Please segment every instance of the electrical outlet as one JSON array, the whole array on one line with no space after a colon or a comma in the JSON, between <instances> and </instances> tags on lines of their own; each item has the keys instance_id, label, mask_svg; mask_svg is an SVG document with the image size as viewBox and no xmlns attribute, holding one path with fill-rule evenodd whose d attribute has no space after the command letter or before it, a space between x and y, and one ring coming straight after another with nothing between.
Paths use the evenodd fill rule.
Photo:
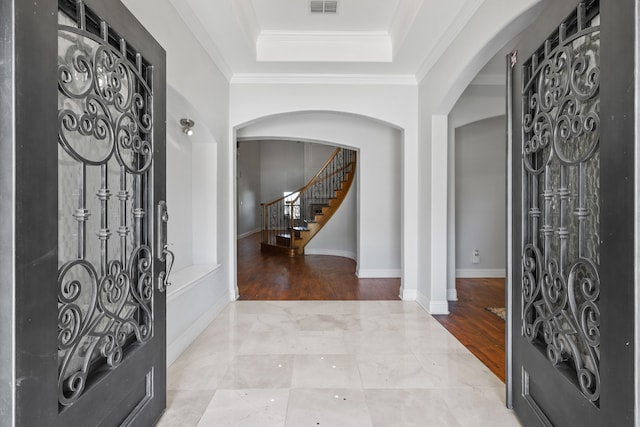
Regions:
<instances>
[{"instance_id":1,"label":"electrical outlet","mask_svg":"<svg viewBox=\"0 0 640 427\"><path fill-rule=\"evenodd\" d=\"M472 256L472 264L480 264L480 256L479 249L478 251L477 249L473 251Z\"/></svg>"}]
</instances>

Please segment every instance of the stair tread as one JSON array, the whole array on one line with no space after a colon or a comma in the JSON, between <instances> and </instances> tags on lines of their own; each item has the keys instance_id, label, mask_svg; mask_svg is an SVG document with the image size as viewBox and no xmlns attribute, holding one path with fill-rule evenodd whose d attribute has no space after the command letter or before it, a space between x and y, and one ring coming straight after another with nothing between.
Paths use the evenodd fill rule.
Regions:
<instances>
[{"instance_id":1,"label":"stair tread","mask_svg":"<svg viewBox=\"0 0 640 427\"><path fill-rule=\"evenodd\" d=\"M264 239L270 242L263 242L263 248L272 248L289 252L289 256L303 255L305 246L332 216L343 200L344 200L354 178L355 164L355 153L351 153L349 158L344 157L343 161L351 159L346 165L342 165L341 169L329 172L336 177L326 176L326 181L320 188L320 194L315 189L310 193L304 193L304 198L301 198L299 210L300 214L305 213L302 217L293 218L289 210L289 216L284 216L285 221L278 230L272 228ZM311 218L304 219L309 213ZM299 246L294 246L295 242Z\"/></svg>"}]
</instances>

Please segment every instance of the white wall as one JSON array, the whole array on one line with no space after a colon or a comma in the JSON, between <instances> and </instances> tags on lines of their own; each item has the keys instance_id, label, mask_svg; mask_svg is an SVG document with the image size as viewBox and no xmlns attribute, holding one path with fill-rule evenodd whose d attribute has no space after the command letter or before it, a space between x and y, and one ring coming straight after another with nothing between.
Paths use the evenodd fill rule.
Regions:
<instances>
[{"instance_id":1,"label":"white wall","mask_svg":"<svg viewBox=\"0 0 640 427\"><path fill-rule=\"evenodd\" d=\"M419 265L418 274L421 279L417 292L418 302L432 313L448 313L448 297L447 284L449 276L447 269L449 253L447 231L449 227L448 199L449 155L449 114L464 90L487 62L509 41L531 22L540 11L541 0L526 0L515 2L508 0L485 0L476 12L433 64L419 73L419 117L420 147L418 158L420 166L419 185L420 192L419 207L422 217L418 231L419 255L422 261Z\"/></svg>"},{"instance_id":2,"label":"white wall","mask_svg":"<svg viewBox=\"0 0 640 427\"><path fill-rule=\"evenodd\" d=\"M341 204L339 209L309 243L305 248L305 254L312 255L329 255L346 257L353 259L357 262L358 241L357 237L358 225L357 194L358 181L356 176L346 197ZM364 277L365 272L360 273Z\"/></svg>"},{"instance_id":3,"label":"white wall","mask_svg":"<svg viewBox=\"0 0 640 427\"><path fill-rule=\"evenodd\" d=\"M246 126L236 131L239 138L260 138L268 136L295 139L310 139L358 149L357 226L348 220L348 211L341 212L342 208L337 212L344 214L343 222L334 216L329 223L327 231L323 230L312 243L310 247L311 252L326 249L332 230L336 233L344 232L348 234L357 231L358 277L399 277L401 270L401 259L400 254L402 249L401 228L401 156L402 141L400 131L388 125L362 117L346 114L323 112L306 112L272 117ZM344 247L344 252L351 252L350 248Z\"/></svg>"},{"instance_id":4,"label":"white wall","mask_svg":"<svg viewBox=\"0 0 640 427\"><path fill-rule=\"evenodd\" d=\"M304 179L305 183L311 180L316 174L325 164L326 162L336 149L336 147L329 145L305 142Z\"/></svg>"},{"instance_id":5,"label":"white wall","mask_svg":"<svg viewBox=\"0 0 640 427\"><path fill-rule=\"evenodd\" d=\"M455 180L456 256L457 277L505 277L505 246L506 174L505 115L476 122L456 129L455 134L455 164L456 176ZM479 250L479 264L472 263L472 255L475 250Z\"/></svg>"},{"instance_id":6,"label":"white wall","mask_svg":"<svg viewBox=\"0 0 640 427\"><path fill-rule=\"evenodd\" d=\"M177 254L174 265L174 270L179 270L193 264L193 245L192 241L193 223L191 209L182 209L179 207L192 206L193 201L192 191L184 191L193 187L192 173L184 173L192 169L193 143L182 130L179 124L180 117L175 116L181 112L172 108L167 113L167 169L166 173L168 210L170 217L168 225L168 247ZM167 104L175 106L181 104L186 106L186 100L171 87L167 87Z\"/></svg>"},{"instance_id":7,"label":"white wall","mask_svg":"<svg viewBox=\"0 0 640 427\"><path fill-rule=\"evenodd\" d=\"M282 197L284 191L294 191L305 185L324 165L336 147L319 143L312 143L304 141L281 140L239 141L238 153L238 184L237 193L239 201L246 199L248 194L252 199L254 190L247 192L246 188L247 174L241 172L249 167L254 169L250 172L257 175L257 194L260 202L264 203ZM357 224L356 191L357 182L354 182L350 191L338 210L330 220L305 248L305 253L309 255L325 255L344 256L356 260L357 244ZM241 227L254 212L248 212L246 206L242 206L238 202L238 232L240 237L243 233ZM257 160L244 158L249 148L253 152L257 152ZM258 212L257 219L261 220L261 212ZM251 151L248 156L255 156ZM262 225L258 223L258 228Z\"/></svg>"},{"instance_id":8,"label":"white wall","mask_svg":"<svg viewBox=\"0 0 640 427\"><path fill-rule=\"evenodd\" d=\"M227 209L219 208L231 204L231 193L225 182L229 171L228 154L231 150L228 136L229 86L228 82L184 23L168 0L123 0L125 4L166 50L168 95L167 112L167 201L170 215L169 228L169 243L176 256L176 268L171 278L173 285L167 292L167 362L174 360L229 301L231 278L235 273L234 256L228 252L229 225L234 223L234 217L230 217ZM185 116L196 121L193 137L189 138L181 134L177 121Z\"/></svg>"},{"instance_id":9,"label":"white wall","mask_svg":"<svg viewBox=\"0 0 640 427\"><path fill-rule=\"evenodd\" d=\"M357 260L357 205L358 181L356 176L346 197L343 201L339 209L330 220L305 248L305 253L311 255L315 254L341 256ZM305 182L309 181L325 163L336 147L321 144L305 143Z\"/></svg>"},{"instance_id":10,"label":"white wall","mask_svg":"<svg viewBox=\"0 0 640 427\"><path fill-rule=\"evenodd\" d=\"M448 156L448 214L447 225L448 229L447 284L447 297L449 301L457 301L456 280L456 217L455 193L456 179L455 156L456 151L455 136L455 129L471 123L490 118L505 115L505 84L506 79L505 72L506 52L510 50L513 41L494 56L485 67L500 68L498 63L503 62L501 71L493 71L493 80L484 84L473 84L468 87L458 100L449 115Z\"/></svg>"},{"instance_id":11,"label":"white wall","mask_svg":"<svg viewBox=\"0 0 640 427\"><path fill-rule=\"evenodd\" d=\"M243 141L238 144L237 187L237 234L241 237L261 229L261 208L260 203L263 201L261 197L260 155L261 150L259 141Z\"/></svg>"}]
</instances>

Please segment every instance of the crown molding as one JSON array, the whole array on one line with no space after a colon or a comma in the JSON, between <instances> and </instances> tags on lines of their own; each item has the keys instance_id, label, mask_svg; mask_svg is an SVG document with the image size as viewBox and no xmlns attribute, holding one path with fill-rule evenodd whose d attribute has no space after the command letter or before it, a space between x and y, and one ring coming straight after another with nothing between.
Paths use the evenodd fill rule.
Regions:
<instances>
[{"instance_id":1,"label":"crown molding","mask_svg":"<svg viewBox=\"0 0 640 427\"><path fill-rule=\"evenodd\" d=\"M256 74L251 74L235 73L229 82L232 84L284 84L299 85L310 84L349 85L398 85L417 86L417 82L414 75L376 75L354 74L292 74L288 73Z\"/></svg>"},{"instance_id":2,"label":"crown molding","mask_svg":"<svg viewBox=\"0 0 640 427\"><path fill-rule=\"evenodd\" d=\"M239 22L249 41L254 46L259 36L261 29L251 0L233 0L233 7Z\"/></svg>"},{"instance_id":3,"label":"crown molding","mask_svg":"<svg viewBox=\"0 0 640 427\"><path fill-rule=\"evenodd\" d=\"M417 15L425 0L408 0L399 2L398 7L390 25L389 32L393 45L397 51L400 45L401 46L412 27L414 21Z\"/></svg>"},{"instance_id":4,"label":"crown molding","mask_svg":"<svg viewBox=\"0 0 640 427\"><path fill-rule=\"evenodd\" d=\"M392 41L387 31L337 31L333 32L319 31L268 31L262 30L259 35L256 44L256 61L270 62L274 61L287 62L391 62L393 54Z\"/></svg>"},{"instance_id":5,"label":"crown molding","mask_svg":"<svg viewBox=\"0 0 640 427\"><path fill-rule=\"evenodd\" d=\"M452 22L444 32L437 42L435 46L427 56L419 68L416 74L416 80L421 81L442 56L451 44L463 29L484 2L486 0L468 0L462 7L460 11Z\"/></svg>"},{"instance_id":6,"label":"crown molding","mask_svg":"<svg viewBox=\"0 0 640 427\"><path fill-rule=\"evenodd\" d=\"M204 27L198 16L188 4L183 0L169 0L181 19L197 41L207 53L218 68L229 82L233 75L231 68L222 55L217 46Z\"/></svg>"}]
</instances>

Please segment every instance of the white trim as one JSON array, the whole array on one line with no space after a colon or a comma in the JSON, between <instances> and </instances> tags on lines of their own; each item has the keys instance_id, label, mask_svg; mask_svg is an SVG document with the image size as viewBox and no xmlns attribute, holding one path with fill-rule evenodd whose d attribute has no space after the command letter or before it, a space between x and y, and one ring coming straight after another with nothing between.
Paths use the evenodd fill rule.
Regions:
<instances>
[{"instance_id":1,"label":"white trim","mask_svg":"<svg viewBox=\"0 0 640 427\"><path fill-rule=\"evenodd\" d=\"M418 297L418 291L415 289L402 289L400 294L399 297L404 301L416 301Z\"/></svg>"},{"instance_id":2,"label":"white trim","mask_svg":"<svg viewBox=\"0 0 640 427\"><path fill-rule=\"evenodd\" d=\"M406 0L399 3L389 29L389 33L394 46L402 46L405 39L411 30L414 21L418 14L423 3L423 0Z\"/></svg>"},{"instance_id":3,"label":"white trim","mask_svg":"<svg viewBox=\"0 0 640 427\"><path fill-rule=\"evenodd\" d=\"M468 0L460 9L460 13L455 17L436 43L434 47L427 56L418 69L416 74L416 78L419 82L425 77L432 67L436 64L447 49L459 34L484 2L484 0Z\"/></svg>"},{"instance_id":4,"label":"white trim","mask_svg":"<svg viewBox=\"0 0 640 427\"><path fill-rule=\"evenodd\" d=\"M422 293L423 292L418 291L416 301L426 312L432 315L445 315L449 314L448 305L448 301L431 301L429 297Z\"/></svg>"},{"instance_id":5,"label":"white trim","mask_svg":"<svg viewBox=\"0 0 640 427\"><path fill-rule=\"evenodd\" d=\"M479 74L471 81L470 85L478 85L499 86L505 86L505 76L502 74Z\"/></svg>"},{"instance_id":6,"label":"white trim","mask_svg":"<svg viewBox=\"0 0 640 427\"><path fill-rule=\"evenodd\" d=\"M453 289L449 288L448 290L447 288L447 300L450 301L457 301L458 299L457 295L457 291L454 287Z\"/></svg>"},{"instance_id":7,"label":"white trim","mask_svg":"<svg viewBox=\"0 0 640 427\"><path fill-rule=\"evenodd\" d=\"M256 61L262 62L391 62L393 58L393 44L388 31L286 31L262 30L258 36L256 42Z\"/></svg>"},{"instance_id":8,"label":"white trim","mask_svg":"<svg viewBox=\"0 0 640 427\"><path fill-rule=\"evenodd\" d=\"M169 280L172 284L167 291L167 302L171 301L187 291L198 283L203 279L215 273L221 266L220 264L211 265L207 264L199 264L197 265L192 265L175 272L170 275Z\"/></svg>"},{"instance_id":9,"label":"white trim","mask_svg":"<svg viewBox=\"0 0 640 427\"><path fill-rule=\"evenodd\" d=\"M208 32L198 16L189 5L187 1L181 0L169 0L186 26L203 48L207 52L214 63L228 81L232 78L233 73L229 65Z\"/></svg>"},{"instance_id":10,"label":"white trim","mask_svg":"<svg viewBox=\"0 0 640 427\"><path fill-rule=\"evenodd\" d=\"M376 75L356 74L322 74L274 73L234 73L230 80L230 84L304 84L313 85L317 84L346 85L398 85L417 86L418 84L414 75L392 75L380 74Z\"/></svg>"},{"instance_id":11,"label":"white trim","mask_svg":"<svg viewBox=\"0 0 640 427\"><path fill-rule=\"evenodd\" d=\"M400 278L402 274L400 269L359 269L356 273L358 278Z\"/></svg>"},{"instance_id":12,"label":"white trim","mask_svg":"<svg viewBox=\"0 0 640 427\"><path fill-rule=\"evenodd\" d=\"M261 30L259 22L251 0L233 0L233 7L240 24L250 41L255 44Z\"/></svg>"},{"instance_id":13,"label":"white trim","mask_svg":"<svg viewBox=\"0 0 640 427\"><path fill-rule=\"evenodd\" d=\"M449 313L448 306L449 308L448 301L432 301L429 306L429 313L433 315L448 315Z\"/></svg>"},{"instance_id":14,"label":"white trim","mask_svg":"<svg viewBox=\"0 0 640 427\"><path fill-rule=\"evenodd\" d=\"M237 238L238 240L249 236L256 233L260 232L261 230L262 229L259 228L237 235Z\"/></svg>"},{"instance_id":15,"label":"white trim","mask_svg":"<svg viewBox=\"0 0 640 427\"><path fill-rule=\"evenodd\" d=\"M335 256L349 258L357 261L357 255L353 252L334 249L320 249L305 248L305 255L320 255Z\"/></svg>"},{"instance_id":16,"label":"white trim","mask_svg":"<svg viewBox=\"0 0 640 427\"><path fill-rule=\"evenodd\" d=\"M423 292L417 291L416 302L428 313L429 313L430 299L431 298L427 297Z\"/></svg>"},{"instance_id":17,"label":"white trim","mask_svg":"<svg viewBox=\"0 0 640 427\"><path fill-rule=\"evenodd\" d=\"M177 339L167 345L166 358L166 366L169 367L193 342L228 304L230 301L229 293L225 292L221 297L216 299L216 303L185 330L179 335Z\"/></svg>"},{"instance_id":18,"label":"white trim","mask_svg":"<svg viewBox=\"0 0 640 427\"><path fill-rule=\"evenodd\" d=\"M506 277L506 273L505 269L456 269L456 277L463 278L502 278Z\"/></svg>"}]
</instances>

